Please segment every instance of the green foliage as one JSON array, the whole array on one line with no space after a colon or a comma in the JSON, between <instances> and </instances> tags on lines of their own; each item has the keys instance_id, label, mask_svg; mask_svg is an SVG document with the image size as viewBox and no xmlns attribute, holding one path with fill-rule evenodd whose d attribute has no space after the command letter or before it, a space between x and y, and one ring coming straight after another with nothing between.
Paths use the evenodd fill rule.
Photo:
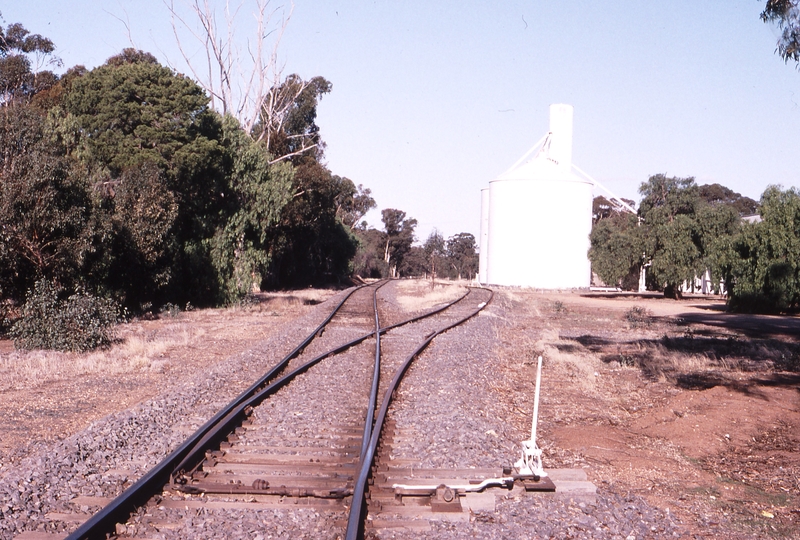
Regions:
<instances>
[{"instance_id":1,"label":"green foliage","mask_svg":"<svg viewBox=\"0 0 800 540\"><path fill-rule=\"evenodd\" d=\"M776 186L770 186L763 194L761 200L761 222L745 225L740 234L733 242L732 274L729 303L732 309L743 311L777 312L800 308L800 192L794 188L783 190Z\"/></svg>"},{"instance_id":2,"label":"green foliage","mask_svg":"<svg viewBox=\"0 0 800 540\"><path fill-rule=\"evenodd\" d=\"M744 196L722 185L715 183L716 184L704 185L699 186L699 195L702 200L713 206L725 206L730 207L737 212L739 216L753 215L757 212L759 203L750 198Z\"/></svg>"},{"instance_id":3,"label":"green foliage","mask_svg":"<svg viewBox=\"0 0 800 540\"><path fill-rule=\"evenodd\" d=\"M633 288L638 281L639 268L647 263L649 279L668 296L679 296L679 287L683 282L704 273L707 268L715 278L728 279L732 268L732 240L739 230L741 214L747 214L758 205L754 201L718 184L697 186L692 178L674 178L661 174L653 176L639 188L643 196L637 216L614 211L606 200L595 201L595 223L590 238L591 246L589 254L593 270L607 283Z\"/></svg>"},{"instance_id":4,"label":"green foliage","mask_svg":"<svg viewBox=\"0 0 800 540\"><path fill-rule=\"evenodd\" d=\"M404 256L402 266L399 271L400 275L407 277L430 277L432 273L431 271L435 269L435 277L440 278L447 277L446 273L440 273L440 270L447 270L447 265L436 261L433 265L430 257L426 255L424 246L412 246L406 255ZM381 260L383 271L382 276L389 276L389 271L388 266Z\"/></svg>"},{"instance_id":5,"label":"green foliage","mask_svg":"<svg viewBox=\"0 0 800 540\"><path fill-rule=\"evenodd\" d=\"M44 120L38 112L21 105L11 104L0 108L0 152L3 158L0 164L0 289L5 297L21 301L25 293L37 279L46 278L65 284L76 282L84 260L91 247L89 239L91 228L91 202L86 183L79 170L75 169L61 153L60 148L48 141L44 133Z\"/></svg>"},{"instance_id":6,"label":"green foliage","mask_svg":"<svg viewBox=\"0 0 800 540\"><path fill-rule=\"evenodd\" d=\"M10 333L17 348L28 349L49 349L81 352L110 344L112 326L119 321L119 310L114 302L80 291L64 299L60 298L64 291L47 280L39 280L28 294L20 317L12 326Z\"/></svg>"},{"instance_id":7,"label":"green foliage","mask_svg":"<svg viewBox=\"0 0 800 540\"><path fill-rule=\"evenodd\" d=\"M622 206L617 202L613 202L602 195L593 198L592 214L593 218L593 223L596 223L603 219L607 219L616 215L621 211ZM635 207L635 203L633 200L621 198L623 199L618 199L631 207Z\"/></svg>"},{"instance_id":8,"label":"green foliage","mask_svg":"<svg viewBox=\"0 0 800 540\"><path fill-rule=\"evenodd\" d=\"M771 23L777 23L781 33L776 49L780 56L788 63L789 61L800 62L800 6L797 0L767 0L766 5L761 14L761 18L764 22Z\"/></svg>"},{"instance_id":9,"label":"green foliage","mask_svg":"<svg viewBox=\"0 0 800 540\"><path fill-rule=\"evenodd\" d=\"M163 66L149 53L129 48L92 71L76 66L61 78L43 73L41 79L31 78L30 54L47 55L53 51L50 41L30 34L18 24L0 30L0 288L0 299L20 303L36 281L44 278L74 291L80 286L113 298L133 309L170 304L232 304L260 285L297 286L339 281L351 272L357 241L352 232L365 213L376 205L368 189L332 174L320 161L324 147L315 118L318 100L332 88L322 76L305 82L294 74L272 91L276 115L264 117L254 133L245 133L233 118L223 118L208 108L209 99L195 82Z\"/></svg>"},{"instance_id":10,"label":"green foliage","mask_svg":"<svg viewBox=\"0 0 800 540\"><path fill-rule=\"evenodd\" d=\"M429 235L422 247L422 253L424 257L421 265L424 272L439 277L444 277L447 275L448 265L446 259L447 254L446 249L446 242L443 236L438 230L434 229ZM404 270L407 270L410 275L415 275L411 267L406 264Z\"/></svg>"},{"instance_id":11,"label":"green foliage","mask_svg":"<svg viewBox=\"0 0 800 540\"><path fill-rule=\"evenodd\" d=\"M398 270L402 267L403 259L410 250L415 239L414 234L414 230L417 224L417 220L413 218L406 218L406 212L392 208L382 210L382 221L384 224L384 261L389 267L389 272L391 277L396 277L400 274Z\"/></svg>"},{"instance_id":12,"label":"green foliage","mask_svg":"<svg viewBox=\"0 0 800 540\"><path fill-rule=\"evenodd\" d=\"M179 317L181 312L180 307L172 303L168 302L161 307L160 312L161 314L169 317L174 319Z\"/></svg>"},{"instance_id":13,"label":"green foliage","mask_svg":"<svg viewBox=\"0 0 800 540\"><path fill-rule=\"evenodd\" d=\"M229 184L232 196L229 201L228 218L211 240L211 257L218 277L222 303L231 304L240 300L256 286L260 287L263 277L267 274L269 262L269 240L273 227L280 221L281 211L290 200L290 190L294 172L289 164L281 163L270 165L265 143L254 141L241 130L237 121L232 116L226 116L223 123L223 142L231 161Z\"/></svg>"},{"instance_id":14,"label":"green foliage","mask_svg":"<svg viewBox=\"0 0 800 540\"><path fill-rule=\"evenodd\" d=\"M118 176L124 169L151 161L169 172L172 182L179 183L183 175L195 173L190 166L203 163L209 140L217 138L218 132L215 116L207 107L208 99L196 83L149 59L143 52L127 51L130 61L120 61L116 57L74 81L64 100L65 110L75 117L80 127L82 153L93 161L107 168L112 176Z\"/></svg>"},{"instance_id":15,"label":"green foliage","mask_svg":"<svg viewBox=\"0 0 800 540\"><path fill-rule=\"evenodd\" d=\"M364 188L361 183L356 187L354 183L347 178L338 177L334 175L332 180L338 184L338 194L336 198L337 211L337 215L344 225L352 231L359 225L359 221L366 215L368 211L376 207L376 201L372 198L370 188Z\"/></svg>"},{"instance_id":16,"label":"green foliage","mask_svg":"<svg viewBox=\"0 0 800 540\"><path fill-rule=\"evenodd\" d=\"M260 143L264 143L272 158L272 165L284 161L294 164L294 173L291 179L291 191L293 195L281 211L279 222L270 233L270 246L269 273L265 282L272 286L301 286L339 282L352 272L352 262L358 243L352 233L355 223L374 203L368 191L356 190L352 182L333 175L321 162L324 146L316 121L318 101L331 90L331 83L322 77L315 77L306 82L295 74L288 76L283 83L271 89L258 124L254 128L252 136Z\"/></svg>"},{"instance_id":17,"label":"green foliage","mask_svg":"<svg viewBox=\"0 0 800 540\"><path fill-rule=\"evenodd\" d=\"M273 286L296 287L339 282L352 272L351 262L356 252L357 240L337 217L337 198L340 194L340 186L328 169L313 159L307 157L302 164L295 166L292 187L294 195L282 211L279 224L275 228L271 238L272 258L270 265L270 281Z\"/></svg>"},{"instance_id":18,"label":"green foliage","mask_svg":"<svg viewBox=\"0 0 800 540\"><path fill-rule=\"evenodd\" d=\"M173 229L178 213L176 195L167 188L165 176L161 169L151 163L144 164L126 169L118 179L107 186L106 207L111 225L111 235L107 246L108 250L107 273L104 284L128 305L137 306L161 297L170 283L174 272L173 262L179 249L173 234Z\"/></svg>"},{"instance_id":19,"label":"green foliage","mask_svg":"<svg viewBox=\"0 0 800 540\"><path fill-rule=\"evenodd\" d=\"M134 309L145 303L192 302L201 305L217 303L220 297L219 282L212 259L212 239L225 224L226 218L236 211L230 207L236 200L225 174L236 160L227 153L222 143L222 119L207 107L208 99L196 83L158 64L149 53L127 49L93 71L73 77L63 98L63 113L56 128L63 140L75 140L73 153L92 173L98 193L98 221L105 224L92 275Z\"/></svg>"},{"instance_id":20,"label":"green foliage","mask_svg":"<svg viewBox=\"0 0 800 540\"><path fill-rule=\"evenodd\" d=\"M401 246L402 258L395 269L395 275L406 276L433 276L444 279L452 279L471 278L477 270L478 258L474 236L469 233L459 233L446 240L438 230L434 229L430 234L422 246ZM413 228L403 230L411 224L416 225L416 220L405 219L405 213L394 209L384 210L384 215L389 225L388 229L392 231L394 236L389 236L387 232L371 230L359 233L362 238L369 234L373 236L371 247L376 259L389 253L389 264L384 257L382 264L376 264L375 275L386 277L392 275L391 265L397 260L397 249L398 239L405 243L413 242L413 235L409 240L409 233L413 233Z\"/></svg>"},{"instance_id":21,"label":"green foliage","mask_svg":"<svg viewBox=\"0 0 800 540\"><path fill-rule=\"evenodd\" d=\"M642 219L641 232L646 256L650 262L649 273L658 284L663 284L665 296L676 297L680 295L679 288L683 281L693 279L695 275L701 275L705 270L705 255L703 241L703 231L698 215L703 204L698 187L692 178L667 177L662 174L653 176L639 188L643 197L638 210Z\"/></svg>"},{"instance_id":22,"label":"green foliage","mask_svg":"<svg viewBox=\"0 0 800 540\"><path fill-rule=\"evenodd\" d=\"M606 218L599 219L593 227L590 237L590 249L588 255L592 265L592 269L605 283L615 286L621 286L627 289L634 288L638 282L639 269L642 262L644 250L644 244L638 224L638 217L632 214L614 212Z\"/></svg>"},{"instance_id":23,"label":"green foliage","mask_svg":"<svg viewBox=\"0 0 800 540\"><path fill-rule=\"evenodd\" d=\"M50 71L40 71L31 65L31 55L50 64L60 65L60 60L52 55L55 47L51 40L38 34L32 34L19 23L14 23L5 28L0 25L0 104L15 101L25 101L35 94L52 86L57 81L57 77Z\"/></svg>"},{"instance_id":24,"label":"green foliage","mask_svg":"<svg viewBox=\"0 0 800 540\"><path fill-rule=\"evenodd\" d=\"M730 281L734 258L733 243L742 226L742 220L735 204L718 203L716 204L704 204L699 207L697 214L697 221L700 238L700 247L702 254L702 266L707 269L718 283L720 279L726 282Z\"/></svg>"},{"instance_id":25,"label":"green foliage","mask_svg":"<svg viewBox=\"0 0 800 540\"><path fill-rule=\"evenodd\" d=\"M294 164L303 163L307 157L319 162L322 157L324 145L319 134L319 128L316 124L318 100L331 91L332 84L320 75L306 82L296 74L288 75L283 83L271 89L266 99L268 106L263 108L260 121L254 128L254 138L265 141L270 154L278 159L290 158Z\"/></svg>"},{"instance_id":26,"label":"green foliage","mask_svg":"<svg viewBox=\"0 0 800 540\"><path fill-rule=\"evenodd\" d=\"M384 233L374 228L361 227L354 231L358 241L357 250L353 261L354 273L359 276L366 278L381 278L389 275L389 269L383 258L384 252ZM413 266L421 268L410 275L422 275L425 271L425 257L423 253L414 255Z\"/></svg>"},{"instance_id":27,"label":"green foliage","mask_svg":"<svg viewBox=\"0 0 800 540\"><path fill-rule=\"evenodd\" d=\"M0 300L0 336L4 336L6 333L11 322L10 319L13 307L9 301ZM1 289L0 291L0 298L3 297Z\"/></svg>"},{"instance_id":28,"label":"green foliage","mask_svg":"<svg viewBox=\"0 0 800 540\"><path fill-rule=\"evenodd\" d=\"M477 273L478 265L478 256L476 250L476 242L474 236L470 233L460 233L450 237L447 241L447 250L446 252L448 265L451 272L450 276L458 279L465 278L472 278Z\"/></svg>"}]
</instances>

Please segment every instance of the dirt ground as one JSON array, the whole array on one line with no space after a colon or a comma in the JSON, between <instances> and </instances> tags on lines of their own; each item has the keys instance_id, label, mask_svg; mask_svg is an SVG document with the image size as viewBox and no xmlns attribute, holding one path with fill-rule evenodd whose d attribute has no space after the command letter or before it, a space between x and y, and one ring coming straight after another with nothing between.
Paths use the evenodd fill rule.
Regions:
<instances>
[{"instance_id":1,"label":"dirt ground","mask_svg":"<svg viewBox=\"0 0 800 540\"><path fill-rule=\"evenodd\" d=\"M529 432L536 356L544 356L538 443L544 448L544 468L584 467L598 489L643 494L653 505L672 511L699 536L737 538L800 538L800 345L800 318L728 315L720 299L695 297L673 302L654 295L547 293L508 289L499 291L495 298L505 319L499 326L496 349L507 367L491 390L507 407L510 432L521 438ZM70 436L101 417L138 403L273 334L335 291L264 294L252 305L237 309L182 312L122 325L118 342L111 350L89 355L14 351L9 341L0 344L0 473L24 455L24 449Z\"/></svg>"},{"instance_id":2,"label":"dirt ground","mask_svg":"<svg viewBox=\"0 0 800 540\"><path fill-rule=\"evenodd\" d=\"M85 428L94 421L153 397L184 380L196 378L198 373L217 362L248 349L251 345L280 331L285 324L307 312L308 308L332 296L337 291L309 289L290 293L261 293L249 304L238 308L185 311L165 313L149 319L137 320L118 326L116 343L109 350L86 354L63 353L39 351L15 351L12 342L0 339L0 472L24 456L24 449L62 439Z\"/></svg>"},{"instance_id":3,"label":"dirt ground","mask_svg":"<svg viewBox=\"0 0 800 540\"><path fill-rule=\"evenodd\" d=\"M599 489L638 493L662 509L669 508L699 536L738 538L800 538L800 345L800 319L794 317L749 316L726 314L720 299L697 297L674 301L652 295L564 294L505 291L498 300L507 304L514 316L502 330L497 351L507 359L508 371L495 388L499 399L507 399L515 426L524 433L529 432L536 356L544 356L538 437L546 467L584 467Z\"/></svg>"}]
</instances>

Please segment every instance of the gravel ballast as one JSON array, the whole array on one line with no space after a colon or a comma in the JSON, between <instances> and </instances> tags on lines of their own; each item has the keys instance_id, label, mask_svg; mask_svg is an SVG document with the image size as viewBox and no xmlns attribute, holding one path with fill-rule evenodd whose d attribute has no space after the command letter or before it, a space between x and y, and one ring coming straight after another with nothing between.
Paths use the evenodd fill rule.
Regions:
<instances>
[{"instance_id":1,"label":"gravel ballast","mask_svg":"<svg viewBox=\"0 0 800 540\"><path fill-rule=\"evenodd\" d=\"M46 519L46 514L94 511L99 508L72 502L77 496L114 498L179 445L184 439L282 357L327 315L338 295L287 326L283 333L221 363L179 388L93 423L89 428L55 444L30 447L14 459L16 466L3 472L0 481L0 539L10 539L24 531L68 532L77 526ZM498 468L517 460L520 441L528 435L512 428L507 420L510 413L491 390L501 369L501 358L495 354L498 329L510 316L501 302L495 302L466 324L438 337L411 367L401 385L388 416L401 428L424 435L416 438L400 438L392 448L393 457L418 459L421 466L433 468ZM474 514L465 522L431 521L431 531L384 530L380 538L586 538L655 539L687 537L686 531L670 512L652 506L641 496L616 491L613 484L600 484L594 503L554 496L500 492L495 512ZM179 528L163 532L162 538L280 538L290 535L295 538L336 538L341 529L312 508L284 510L265 510L254 512L171 510L185 519ZM291 410L287 405L261 413L266 420ZM385 288L385 300L391 305L394 291L391 285ZM335 369L329 377L342 377Z\"/></svg>"}]
</instances>

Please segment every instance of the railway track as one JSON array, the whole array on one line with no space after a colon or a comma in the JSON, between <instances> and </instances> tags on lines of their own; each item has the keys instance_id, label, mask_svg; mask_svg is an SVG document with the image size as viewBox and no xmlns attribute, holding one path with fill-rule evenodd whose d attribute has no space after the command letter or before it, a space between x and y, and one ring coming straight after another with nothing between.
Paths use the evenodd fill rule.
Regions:
<instances>
[{"instance_id":1,"label":"railway track","mask_svg":"<svg viewBox=\"0 0 800 540\"><path fill-rule=\"evenodd\" d=\"M477 477L498 477L501 470L468 470L463 475L422 470L392 457L392 448L414 433L396 430L388 412L402 378L415 358L439 335L468 321L492 299L491 290L471 289L455 301L406 320L381 305L381 288L393 285L381 282L351 290L329 317L279 363L208 422L157 467L72 533L70 539L118 537L139 538L181 538L210 536L222 521L230 524L232 537L278 537L290 535L296 524L311 521L321 537L360 538L383 527L405 527L433 512L461 512L465 492L407 487L398 488L393 484L407 482L475 482Z\"/></svg>"}]
</instances>

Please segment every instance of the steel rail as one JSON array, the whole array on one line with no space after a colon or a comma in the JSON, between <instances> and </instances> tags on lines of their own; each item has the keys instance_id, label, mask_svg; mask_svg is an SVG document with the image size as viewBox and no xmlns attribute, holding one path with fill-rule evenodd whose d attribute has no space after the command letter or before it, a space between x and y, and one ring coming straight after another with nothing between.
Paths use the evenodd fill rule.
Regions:
<instances>
[{"instance_id":1,"label":"steel rail","mask_svg":"<svg viewBox=\"0 0 800 540\"><path fill-rule=\"evenodd\" d=\"M116 523L127 520L134 510L148 501L154 491L162 487L169 481L177 463L181 462L184 458L208 432L213 430L214 426L227 416L229 411L241 404L284 369L288 362L297 357L331 320L353 293L369 285L360 285L347 292L326 318L298 345L264 375L210 419L159 464L148 472L133 485L85 522L74 532L68 536L66 540L104 540L107 533L115 531Z\"/></svg>"},{"instance_id":2,"label":"steel rail","mask_svg":"<svg viewBox=\"0 0 800 540\"><path fill-rule=\"evenodd\" d=\"M360 540L363 536L365 501L364 496L372 464L388 409L393 395L411 363L437 336L465 322L475 316L493 299L494 293L491 289L481 288L470 288L470 290L477 289L489 291L490 295L488 300L482 303L468 315L428 335L425 339L405 360L397 370L394 377L385 392L383 400L375 422L367 452L361 457L359 473L354 486L352 502L348 518L345 540Z\"/></svg>"},{"instance_id":3,"label":"steel rail","mask_svg":"<svg viewBox=\"0 0 800 540\"><path fill-rule=\"evenodd\" d=\"M364 334L316 356L277 379L246 400L234 407L188 452L184 458L172 471L171 477L180 476L194 471L200 466L205 458L206 450L222 441L246 415L248 408L257 406L265 399L290 382L293 378L302 373L326 358L342 352L374 336L379 335L393 329L431 316L445 310L464 299L469 292L454 301L436 309L377 330L378 331Z\"/></svg>"},{"instance_id":4,"label":"steel rail","mask_svg":"<svg viewBox=\"0 0 800 540\"><path fill-rule=\"evenodd\" d=\"M373 297L374 325L375 346L373 376L368 404L367 411L365 415L365 425L362 439L361 450L359 456L364 456L370 438L374 420L375 408L377 400L377 396L380 377L380 361L381 355L380 324L379 313L377 303L377 292L379 288L375 289Z\"/></svg>"},{"instance_id":5,"label":"steel rail","mask_svg":"<svg viewBox=\"0 0 800 540\"><path fill-rule=\"evenodd\" d=\"M352 294L369 285L361 285L348 292L327 318L294 349L267 373L208 421L167 457L68 536L65 540L105 540L107 535L115 531L116 523L123 522L139 507L145 504L155 492L171 482L177 471L195 468L201 463L210 444L221 441L246 409L259 403L286 384L293 378L328 356L341 352L373 336L373 331L318 356L263 388L261 387L277 374L311 342L330 321ZM468 292L452 302L435 309L380 329L379 334L442 312L467 297ZM377 287L385 285L386 280Z\"/></svg>"}]
</instances>

